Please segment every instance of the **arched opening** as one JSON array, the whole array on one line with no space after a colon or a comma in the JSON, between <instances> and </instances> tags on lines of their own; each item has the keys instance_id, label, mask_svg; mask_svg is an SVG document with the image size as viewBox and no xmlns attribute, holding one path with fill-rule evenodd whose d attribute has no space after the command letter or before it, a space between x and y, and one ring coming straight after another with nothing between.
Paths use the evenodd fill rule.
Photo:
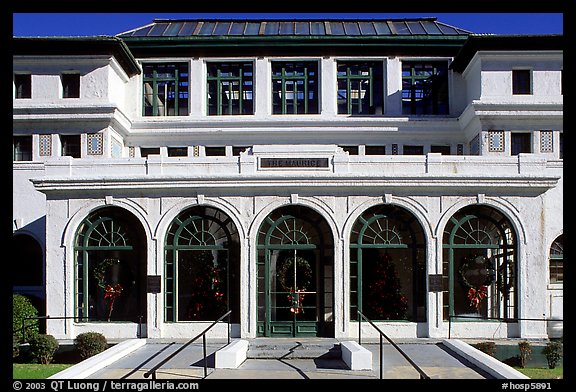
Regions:
<instances>
[{"instance_id":1,"label":"arched opening","mask_svg":"<svg viewBox=\"0 0 576 392\"><path fill-rule=\"evenodd\" d=\"M333 279L334 247L332 233L326 221L319 213L304 206L291 205L276 209L265 218L259 229L257 246L258 252L258 311L257 332L259 336L334 336L333 303Z\"/></svg>"},{"instance_id":2,"label":"arched opening","mask_svg":"<svg viewBox=\"0 0 576 392\"><path fill-rule=\"evenodd\" d=\"M127 321L138 322L146 317L146 243L144 231L139 221L130 213L118 207L105 207L95 211L83 220L77 231L74 244L75 260L74 266L75 296L75 316L81 321Z\"/></svg>"},{"instance_id":3,"label":"arched opening","mask_svg":"<svg viewBox=\"0 0 576 392\"><path fill-rule=\"evenodd\" d=\"M421 322L426 320L426 258L424 234L421 225L413 215L401 207L389 205L377 205L367 210L359 216L352 227L350 243L350 320L359 320L358 309L368 318L375 321L392 320L402 320Z\"/></svg>"},{"instance_id":4,"label":"arched opening","mask_svg":"<svg viewBox=\"0 0 576 392\"><path fill-rule=\"evenodd\" d=\"M231 309L231 322L238 323L240 319L240 246L237 228L228 215L216 208L205 206L196 206L182 212L170 223L165 242L165 322L202 321L214 321Z\"/></svg>"},{"instance_id":5,"label":"arched opening","mask_svg":"<svg viewBox=\"0 0 576 392\"><path fill-rule=\"evenodd\" d=\"M458 316L486 318L517 318L517 261L516 234L508 218L494 208L487 206L470 206L462 209L453 215L445 227L443 239L443 275L447 291L444 291L444 319L448 320L449 316Z\"/></svg>"},{"instance_id":6,"label":"arched opening","mask_svg":"<svg viewBox=\"0 0 576 392\"><path fill-rule=\"evenodd\" d=\"M563 274L564 270L563 265L563 235L560 235L555 239L550 248L549 255L549 284L563 284Z\"/></svg>"},{"instance_id":7,"label":"arched opening","mask_svg":"<svg viewBox=\"0 0 576 392\"><path fill-rule=\"evenodd\" d=\"M32 237L26 234L15 234L12 238L12 248L18 257L15 263L12 263L13 278L12 282L13 286L43 286L43 253L40 244Z\"/></svg>"}]
</instances>

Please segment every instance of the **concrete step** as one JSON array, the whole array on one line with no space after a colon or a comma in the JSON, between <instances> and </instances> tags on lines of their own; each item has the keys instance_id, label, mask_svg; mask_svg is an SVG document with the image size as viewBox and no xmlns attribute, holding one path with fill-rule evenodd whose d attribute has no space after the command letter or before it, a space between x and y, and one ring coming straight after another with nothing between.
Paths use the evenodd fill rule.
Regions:
<instances>
[{"instance_id":1,"label":"concrete step","mask_svg":"<svg viewBox=\"0 0 576 392\"><path fill-rule=\"evenodd\" d=\"M340 343L337 339L323 338L306 339L266 338L257 338L249 341L249 346L247 354L247 358L260 359L268 358L269 359L314 359L318 358L327 359L341 359Z\"/></svg>"}]
</instances>

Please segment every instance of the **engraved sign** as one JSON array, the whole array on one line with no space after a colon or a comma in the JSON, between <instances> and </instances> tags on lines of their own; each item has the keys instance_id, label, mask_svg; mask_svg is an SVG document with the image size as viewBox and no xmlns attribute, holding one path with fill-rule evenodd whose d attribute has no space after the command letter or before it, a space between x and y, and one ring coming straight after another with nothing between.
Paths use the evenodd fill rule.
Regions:
<instances>
[{"instance_id":1,"label":"engraved sign","mask_svg":"<svg viewBox=\"0 0 576 392\"><path fill-rule=\"evenodd\" d=\"M328 158L261 158L260 163L260 168L329 168L329 163Z\"/></svg>"},{"instance_id":2,"label":"engraved sign","mask_svg":"<svg viewBox=\"0 0 576 392\"><path fill-rule=\"evenodd\" d=\"M149 275L151 276L147 276L147 292L157 294L161 292L161 276L157 275Z\"/></svg>"}]
</instances>

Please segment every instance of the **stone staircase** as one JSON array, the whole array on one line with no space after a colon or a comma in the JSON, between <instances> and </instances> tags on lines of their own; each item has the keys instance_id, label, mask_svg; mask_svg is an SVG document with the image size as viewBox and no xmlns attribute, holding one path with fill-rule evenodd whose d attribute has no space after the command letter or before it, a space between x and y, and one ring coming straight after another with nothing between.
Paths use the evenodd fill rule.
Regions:
<instances>
[{"instance_id":1,"label":"stone staircase","mask_svg":"<svg viewBox=\"0 0 576 392\"><path fill-rule=\"evenodd\" d=\"M247 354L247 358L260 359L314 359L318 358L325 359L341 359L341 351L340 340L329 338L295 338L291 339L283 338L257 338L249 340L249 346Z\"/></svg>"}]
</instances>

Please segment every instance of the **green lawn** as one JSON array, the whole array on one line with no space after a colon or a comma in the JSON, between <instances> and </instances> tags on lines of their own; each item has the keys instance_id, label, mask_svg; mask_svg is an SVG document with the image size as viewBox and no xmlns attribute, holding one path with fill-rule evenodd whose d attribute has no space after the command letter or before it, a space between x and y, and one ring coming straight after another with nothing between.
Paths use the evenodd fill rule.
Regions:
<instances>
[{"instance_id":1,"label":"green lawn","mask_svg":"<svg viewBox=\"0 0 576 392\"><path fill-rule=\"evenodd\" d=\"M13 363L13 379L45 379L73 365L71 364L51 364L47 365L39 364L25 364Z\"/></svg>"},{"instance_id":2,"label":"green lawn","mask_svg":"<svg viewBox=\"0 0 576 392\"><path fill-rule=\"evenodd\" d=\"M514 367L514 368L532 379L563 379L563 367L556 367L555 369L543 368L526 368Z\"/></svg>"}]
</instances>

